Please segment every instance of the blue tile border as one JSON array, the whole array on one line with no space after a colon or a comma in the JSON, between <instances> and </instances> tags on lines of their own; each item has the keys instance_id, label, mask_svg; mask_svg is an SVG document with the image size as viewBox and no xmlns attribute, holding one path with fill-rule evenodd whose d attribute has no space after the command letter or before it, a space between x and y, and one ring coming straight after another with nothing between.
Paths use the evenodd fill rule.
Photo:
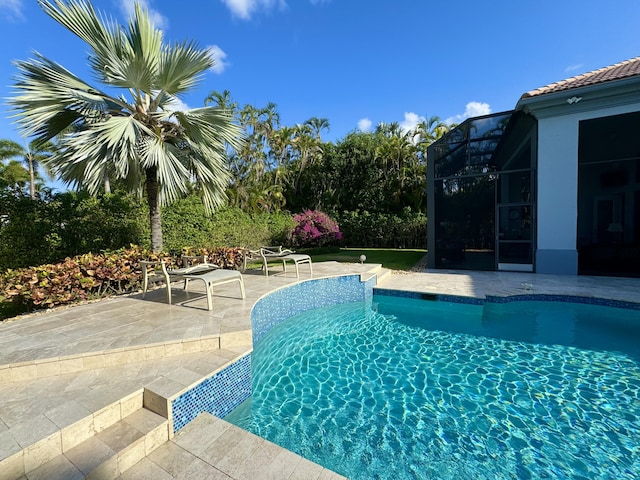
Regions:
<instances>
[{"instance_id":1,"label":"blue tile border","mask_svg":"<svg viewBox=\"0 0 640 480\"><path fill-rule=\"evenodd\" d=\"M640 310L640 303L595 297L565 295L547 294L521 294L502 297L503 296L487 296L486 302L491 303L506 303L528 301L541 301L554 302L575 303L611 307L633 310Z\"/></svg>"},{"instance_id":2,"label":"blue tile border","mask_svg":"<svg viewBox=\"0 0 640 480\"><path fill-rule=\"evenodd\" d=\"M363 283L359 275L347 275L343 276L309 280L285 287L266 295L256 302L252 309L251 318L253 341L254 346L258 345L264 335L272 328L284 320L306 311L332 305L366 300L372 298L376 279L375 276Z\"/></svg>"},{"instance_id":3,"label":"blue tile border","mask_svg":"<svg viewBox=\"0 0 640 480\"><path fill-rule=\"evenodd\" d=\"M220 418L224 417L251 395L251 355L248 354L202 382L193 388L177 397L171 402L174 434L202 413L207 412Z\"/></svg>"},{"instance_id":4,"label":"blue tile border","mask_svg":"<svg viewBox=\"0 0 640 480\"><path fill-rule=\"evenodd\" d=\"M452 303L456 303L476 305L483 305L485 301L481 298L444 294L425 293L419 292L397 290L378 288L373 288L373 295L400 297L401 298L410 298L431 301L440 301Z\"/></svg>"},{"instance_id":5,"label":"blue tile border","mask_svg":"<svg viewBox=\"0 0 640 480\"><path fill-rule=\"evenodd\" d=\"M377 288L373 288L373 295L388 296L419 299L423 300L478 305L483 305L487 303L507 303L529 301L538 301L555 302L576 303L619 308L634 310L640 310L640 303L595 297L565 295L549 294L519 294L507 296L497 296L487 295L485 299L481 298L444 294L427 293Z\"/></svg>"}]
</instances>

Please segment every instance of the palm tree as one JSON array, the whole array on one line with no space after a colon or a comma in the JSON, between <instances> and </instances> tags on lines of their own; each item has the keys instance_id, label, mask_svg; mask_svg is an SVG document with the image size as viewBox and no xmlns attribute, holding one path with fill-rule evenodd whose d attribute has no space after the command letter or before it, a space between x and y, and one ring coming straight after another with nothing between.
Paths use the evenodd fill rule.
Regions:
<instances>
[{"instance_id":1,"label":"palm tree","mask_svg":"<svg viewBox=\"0 0 640 480\"><path fill-rule=\"evenodd\" d=\"M17 196L23 194L25 186L29 180L29 176L28 172L18 160L11 160L6 164L0 162L0 191L6 190Z\"/></svg>"},{"instance_id":2,"label":"palm tree","mask_svg":"<svg viewBox=\"0 0 640 480\"><path fill-rule=\"evenodd\" d=\"M311 127L316 138L320 141L321 135L320 131L325 130L329 131L330 127L329 119L325 118L313 117L303 123Z\"/></svg>"},{"instance_id":3,"label":"palm tree","mask_svg":"<svg viewBox=\"0 0 640 480\"><path fill-rule=\"evenodd\" d=\"M56 1L39 0L39 4L48 15L87 43L90 48L89 63L98 80L107 87L103 90L84 81L60 65L37 53L33 59L15 62L18 72L15 87L18 93L10 101L23 133L42 141L59 135L59 148L47 163L64 182L98 194L107 171L109 178L120 180L132 191L146 191L151 229L151 244L154 251L162 251L161 207L185 195L194 181L198 184L207 211L211 212L223 204L229 176L225 161L228 146L239 150L241 143L240 130L227 111L212 107L175 111L172 102L196 85L214 62L207 49L199 49L192 41L165 45L162 31L155 28L147 12L138 3L127 27L118 25L99 13L85 0ZM119 96L106 93L121 89Z\"/></svg>"},{"instance_id":4,"label":"palm tree","mask_svg":"<svg viewBox=\"0 0 640 480\"><path fill-rule=\"evenodd\" d=\"M205 98L204 102L205 106L212 104L217 107L222 109L227 110L234 115L238 107L238 103L231 99L231 95L230 91L225 89L223 92L213 91Z\"/></svg>"},{"instance_id":5,"label":"palm tree","mask_svg":"<svg viewBox=\"0 0 640 480\"><path fill-rule=\"evenodd\" d=\"M31 199L36 199L36 179L38 176L38 167L50 157L55 147L52 142L32 141L24 147L18 143L11 140L0 140L0 161L11 158L20 157L29 174L30 190L30 195Z\"/></svg>"}]
</instances>

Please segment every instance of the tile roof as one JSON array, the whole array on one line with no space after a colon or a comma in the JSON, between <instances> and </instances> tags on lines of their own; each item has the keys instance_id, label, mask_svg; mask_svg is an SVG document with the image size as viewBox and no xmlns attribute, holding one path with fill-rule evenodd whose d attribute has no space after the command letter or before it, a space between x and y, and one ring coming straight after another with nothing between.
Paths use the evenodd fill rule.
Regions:
<instances>
[{"instance_id":1,"label":"tile roof","mask_svg":"<svg viewBox=\"0 0 640 480\"><path fill-rule=\"evenodd\" d=\"M640 57L636 57L631 59L606 67L573 77L532 90L523 94L521 98L531 97L589 86L636 76L640 76Z\"/></svg>"}]
</instances>

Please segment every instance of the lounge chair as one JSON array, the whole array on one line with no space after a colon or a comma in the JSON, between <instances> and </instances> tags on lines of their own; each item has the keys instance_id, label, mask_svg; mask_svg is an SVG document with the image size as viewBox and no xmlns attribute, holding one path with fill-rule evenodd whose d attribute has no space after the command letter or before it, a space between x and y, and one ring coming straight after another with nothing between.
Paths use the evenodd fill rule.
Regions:
<instances>
[{"instance_id":1,"label":"lounge chair","mask_svg":"<svg viewBox=\"0 0 640 480\"><path fill-rule=\"evenodd\" d=\"M241 295L242 299L246 298L244 283L242 275L239 271L222 269L213 264L207 263L206 255L205 257L183 257L183 265L188 265L181 268L168 269L165 261L141 261L140 264L142 268L143 276L143 298L145 297L150 281L157 279L166 283L168 303L172 304L171 291L171 282L184 280L184 289L187 290L189 282L195 280L204 282L207 299L208 311L213 309L211 293L213 287L219 285L236 281L240 283ZM201 259L201 263L195 263L193 260Z\"/></svg>"},{"instance_id":2,"label":"lounge chair","mask_svg":"<svg viewBox=\"0 0 640 480\"><path fill-rule=\"evenodd\" d=\"M290 261L294 263L296 271L296 278L299 278L299 265L304 263L308 264L311 276L313 275L312 268L312 261L310 256L306 254L298 254L288 249L284 249L280 246L275 247L261 247L260 252L263 262L264 275L268 276L268 266L270 262L282 262L283 266L283 270L286 274L286 262Z\"/></svg>"}]
</instances>

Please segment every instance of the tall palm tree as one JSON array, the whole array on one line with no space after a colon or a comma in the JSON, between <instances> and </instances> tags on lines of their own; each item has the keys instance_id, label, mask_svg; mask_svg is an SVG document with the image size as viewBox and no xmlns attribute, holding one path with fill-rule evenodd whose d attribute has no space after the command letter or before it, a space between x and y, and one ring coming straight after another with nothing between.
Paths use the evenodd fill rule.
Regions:
<instances>
[{"instance_id":1,"label":"tall palm tree","mask_svg":"<svg viewBox=\"0 0 640 480\"><path fill-rule=\"evenodd\" d=\"M312 117L303 123L311 127L316 138L320 141L321 135L321 130L325 130L329 131L330 127L329 120L326 118Z\"/></svg>"},{"instance_id":2,"label":"tall palm tree","mask_svg":"<svg viewBox=\"0 0 640 480\"><path fill-rule=\"evenodd\" d=\"M38 176L38 169L40 165L50 158L55 147L53 143L48 141L44 142L35 140L23 146L18 143L11 140L0 140L0 160L12 158L20 157L29 174L30 190L30 195L31 199L36 199L36 180Z\"/></svg>"},{"instance_id":3,"label":"tall palm tree","mask_svg":"<svg viewBox=\"0 0 640 480\"><path fill-rule=\"evenodd\" d=\"M162 31L154 27L147 11L137 4L126 28L100 14L85 0L56 1L39 0L39 4L48 15L87 43L90 48L89 63L98 80L108 88L103 90L84 81L60 65L35 52L31 60L15 62L18 72L15 87L18 93L10 101L22 130L28 136L34 135L37 140L46 140L60 134L59 148L48 163L59 177L69 184L85 188L94 195L100 190L106 171L110 178L119 179L132 191L145 190L150 212L151 244L154 251L162 251L162 233L160 208L187 193L193 181L198 184L206 209L210 212L224 203L229 174L225 163L227 146L238 149L241 143L240 128L234 124L228 112L212 107L175 111L172 102L197 84L214 62L207 49L199 49L192 41L165 45ZM121 88L120 97L108 93Z\"/></svg>"}]
</instances>

